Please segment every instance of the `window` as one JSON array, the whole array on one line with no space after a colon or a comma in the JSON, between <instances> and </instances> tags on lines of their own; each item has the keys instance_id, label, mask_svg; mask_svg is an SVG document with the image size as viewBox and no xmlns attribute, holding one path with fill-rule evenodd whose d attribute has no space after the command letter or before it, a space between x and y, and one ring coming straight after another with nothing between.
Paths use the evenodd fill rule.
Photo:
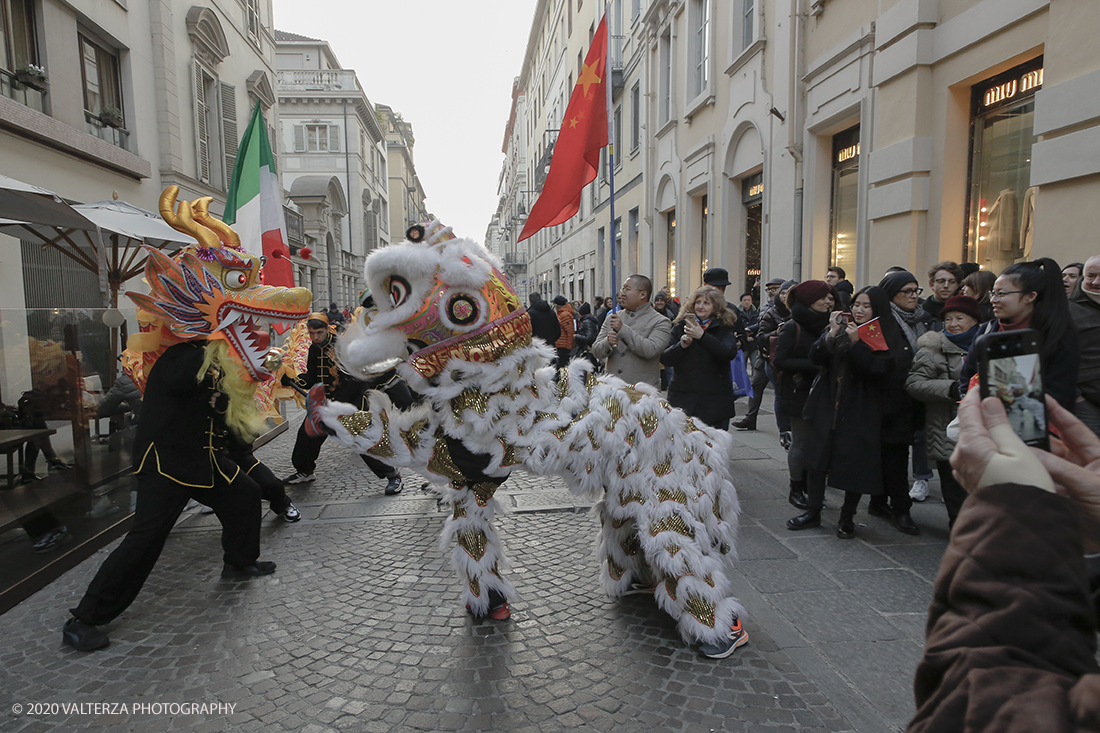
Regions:
<instances>
[{"instance_id":1,"label":"window","mask_svg":"<svg viewBox=\"0 0 1100 733\"><path fill-rule=\"evenodd\" d=\"M701 94L707 89L709 78L709 0L693 0L692 7L693 35L692 43L693 63L693 97Z\"/></svg>"},{"instance_id":2,"label":"window","mask_svg":"<svg viewBox=\"0 0 1100 733\"><path fill-rule=\"evenodd\" d=\"M829 266L840 266L848 272L855 272L857 262L858 186L860 151L860 129L858 125L834 136L832 162L833 174L831 214L831 246Z\"/></svg>"},{"instance_id":3,"label":"window","mask_svg":"<svg viewBox=\"0 0 1100 733\"><path fill-rule=\"evenodd\" d=\"M193 78L195 125L197 152L197 176L201 181L221 190L226 190L231 179L236 160L239 142L237 127L237 117L235 87L220 82L215 75L196 62L193 66Z\"/></svg>"},{"instance_id":4,"label":"window","mask_svg":"<svg viewBox=\"0 0 1100 733\"><path fill-rule=\"evenodd\" d=\"M248 37L255 45L259 46L260 42L261 30L259 4L259 0L246 0L246 21Z\"/></svg>"},{"instance_id":5,"label":"window","mask_svg":"<svg viewBox=\"0 0 1100 733\"><path fill-rule=\"evenodd\" d=\"M84 104L85 114L97 118L105 111L116 111L121 118L122 110L118 60L115 54L90 40L83 35L79 35Z\"/></svg>"},{"instance_id":6,"label":"window","mask_svg":"<svg viewBox=\"0 0 1100 733\"><path fill-rule=\"evenodd\" d=\"M573 7L571 3L567 1L567 32L569 36L571 36L573 25Z\"/></svg>"},{"instance_id":7,"label":"window","mask_svg":"<svg viewBox=\"0 0 1100 733\"><path fill-rule=\"evenodd\" d=\"M669 121L671 117L671 30L667 28L660 38L659 47L659 67L660 71L659 96L660 123L664 123Z\"/></svg>"},{"instance_id":8,"label":"window","mask_svg":"<svg viewBox=\"0 0 1100 733\"><path fill-rule=\"evenodd\" d=\"M631 0L631 18L632 22L641 14L641 10L642 0Z\"/></svg>"},{"instance_id":9,"label":"window","mask_svg":"<svg viewBox=\"0 0 1100 733\"><path fill-rule=\"evenodd\" d=\"M312 123L304 125L294 125L295 152L340 152L340 127L335 125Z\"/></svg>"},{"instance_id":10,"label":"window","mask_svg":"<svg viewBox=\"0 0 1100 733\"><path fill-rule=\"evenodd\" d=\"M621 37L623 34L623 21L622 0L613 0L612 7L613 28L612 33L613 37Z\"/></svg>"},{"instance_id":11,"label":"window","mask_svg":"<svg viewBox=\"0 0 1100 733\"><path fill-rule=\"evenodd\" d=\"M0 66L12 72L31 64L39 64L38 58L35 30L34 4L33 0L0 0Z\"/></svg>"},{"instance_id":12,"label":"window","mask_svg":"<svg viewBox=\"0 0 1100 733\"><path fill-rule=\"evenodd\" d=\"M635 84L631 91L631 132L630 145L631 151L637 151L640 144L640 88L639 84Z\"/></svg>"},{"instance_id":13,"label":"window","mask_svg":"<svg viewBox=\"0 0 1100 733\"><path fill-rule=\"evenodd\" d=\"M622 123L622 106L620 105L615 107L613 114L613 137L614 153L615 157L614 162L616 169L620 168L622 163L621 159Z\"/></svg>"},{"instance_id":14,"label":"window","mask_svg":"<svg viewBox=\"0 0 1100 733\"><path fill-rule=\"evenodd\" d=\"M746 49L754 42L754 24L753 20L754 0L743 0L742 25L742 50Z\"/></svg>"}]
</instances>

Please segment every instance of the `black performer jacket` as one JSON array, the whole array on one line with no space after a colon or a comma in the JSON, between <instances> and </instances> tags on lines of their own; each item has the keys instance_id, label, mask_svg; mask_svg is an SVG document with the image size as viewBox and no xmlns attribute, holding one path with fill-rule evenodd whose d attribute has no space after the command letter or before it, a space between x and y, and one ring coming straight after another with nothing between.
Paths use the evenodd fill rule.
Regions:
<instances>
[{"instance_id":1,"label":"black performer jacket","mask_svg":"<svg viewBox=\"0 0 1100 733\"><path fill-rule=\"evenodd\" d=\"M326 397L333 400L352 404L362 409L368 409L366 391L373 389L380 389L386 392L397 407L404 409L412 405L415 399L405 382L398 377L393 369L369 380L359 380L341 369L336 358L336 335L331 334L322 346L311 343L308 351L306 370L298 375L294 381L302 388L307 390L319 383L324 385ZM284 384L290 379L283 376Z\"/></svg>"},{"instance_id":2,"label":"black performer jacket","mask_svg":"<svg viewBox=\"0 0 1100 733\"><path fill-rule=\"evenodd\" d=\"M136 475L159 474L181 485L193 488L212 488L219 477L228 482L232 481L241 469L225 455L227 429L224 421L225 397L217 404L213 377L209 375L199 382L197 376L205 357L206 341L193 341L171 346L155 362L147 382L142 413L137 426L134 446L135 468Z\"/></svg>"}]
</instances>

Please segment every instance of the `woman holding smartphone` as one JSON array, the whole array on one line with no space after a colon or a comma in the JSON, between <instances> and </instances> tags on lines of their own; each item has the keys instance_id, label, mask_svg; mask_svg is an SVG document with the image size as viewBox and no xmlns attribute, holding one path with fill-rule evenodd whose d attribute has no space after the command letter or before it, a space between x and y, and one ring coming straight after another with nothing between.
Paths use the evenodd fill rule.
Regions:
<instances>
[{"instance_id":1,"label":"woman holding smartphone","mask_svg":"<svg viewBox=\"0 0 1100 733\"><path fill-rule=\"evenodd\" d=\"M1040 363L1044 391L1058 401L1063 407L1072 412L1076 401L1079 351L1076 333L1072 326L1060 266L1049 257L1033 261L1016 263L1006 268L996 280L990 296L995 318L980 329L978 338L987 333L1029 328L1038 332L1040 343ZM978 362L976 351L972 346L962 368L959 380L960 394L965 395L971 378L977 372Z\"/></svg>"},{"instance_id":2,"label":"woman holding smartphone","mask_svg":"<svg viewBox=\"0 0 1100 733\"><path fill-rule=\"evenodd\" d=\"M688 414L717 429L726 430L735 412L735 402L730 363L737 353L738 343L734 328L737 317L727 306L721 291L711 286L703 286L692 293L682 307L673 326L669 346L662 354L661 363L674 368L672 380L668 390L668 400L671 405L682 409Z\"/></svg>"}]
</instances>

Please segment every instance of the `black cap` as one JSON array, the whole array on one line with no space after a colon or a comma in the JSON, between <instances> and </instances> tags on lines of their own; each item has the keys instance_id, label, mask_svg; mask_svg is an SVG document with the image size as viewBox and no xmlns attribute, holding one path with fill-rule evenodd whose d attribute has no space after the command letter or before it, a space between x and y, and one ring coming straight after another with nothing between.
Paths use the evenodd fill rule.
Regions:
<instances>
[{"instance_id":1,"label":"black cap","mask_svg":"<svg viewBox=\"0 0 1100 733\"><path fill-rule=\"evenodd\" d=\"M569 301L561 295L557 295L552 301L555 305L562 306L566 305Z\"/></svg>"},{"instance_id":2,"label":"black cap","mask_svg":"<svg viewBox=\"0 0 1100 733\"><path fill-rule=\"evenodd\" d=\"M706 270L703 276L703 282L708 285L719 287L724 287L731 284L728 275L728 271L723 268L717 267Z\"/></svg>"},{"instance_id":3,"label":"black cap","mask_svg":"<svg viewBox=\"0 0 1100 733\"><path fill-rule=\"evenodd\" d=\"M766 287L769 286L782 286L785 281L783 278L777 277L778 278L773 278L766 283Z\"/></svg>"}]
</instances>

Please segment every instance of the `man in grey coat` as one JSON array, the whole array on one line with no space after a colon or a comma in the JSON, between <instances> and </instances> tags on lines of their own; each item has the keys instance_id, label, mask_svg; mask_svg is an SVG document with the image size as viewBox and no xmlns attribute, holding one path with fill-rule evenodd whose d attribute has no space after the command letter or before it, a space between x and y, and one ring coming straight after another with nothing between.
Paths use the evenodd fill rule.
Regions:
<instances>
[{"instance_id":1,"label":"man in grey coat","mask_svg":"<svg viewBox=\"0 0 1100 733\"><path fill-rule=\"evenodd\" d=\"M599 359L606 359L606 373L616 376L631 384L644 382L655 387L659 387L660 356L669 343L671 332L671 321L655 310L650 302L652 283L648 277L636 274L626 278L618 295L618 304L622 310L608 315L590 352Z\"/></svg>"}]
</instances>

